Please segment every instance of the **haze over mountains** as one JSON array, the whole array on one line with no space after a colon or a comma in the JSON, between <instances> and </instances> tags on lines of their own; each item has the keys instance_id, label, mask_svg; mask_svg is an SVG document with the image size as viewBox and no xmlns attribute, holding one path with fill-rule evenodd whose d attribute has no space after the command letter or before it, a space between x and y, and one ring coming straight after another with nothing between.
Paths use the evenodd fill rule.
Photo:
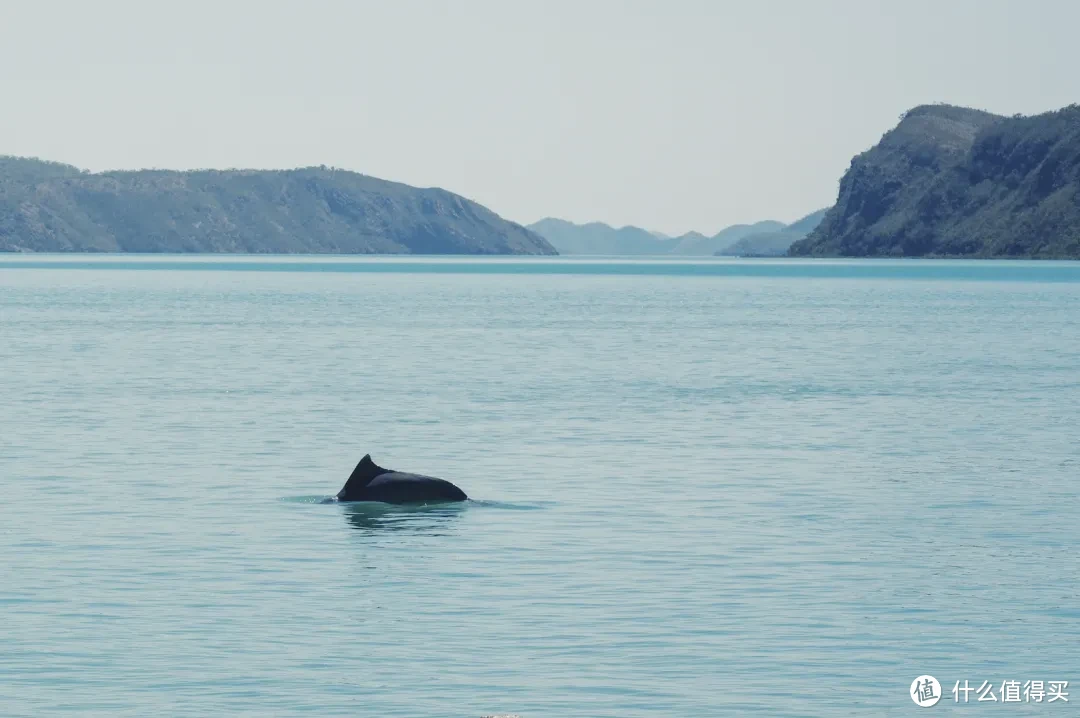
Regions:
<instances>
[{"instance_id":1,"label":"haze over mountains","mask_svg":"<svg viewBox=\"0 0 1080 718\"><path fill-rule=\"evenodd\" d=\"M0 252L146 252L652 255L982 257L1080 258L1080 104L1030 117L1008 117L951 105L921 105L907 112L876 146L856 156L841 181L836 204L789 224L771 220L729 227L711 236L693 232L675 238L631 226L616 228L598 222L582 225L548 217L525 228L468 199L439 188L417 188L347 171L316 167L288 170L117 171L92 174L69 165L15 157L0 157Z\"/></svg>"},{"instance_id":2,"label":"haze over mountains","mask_svg":"<svg viewBox=\"0 0 1080 718\"><path fill-rule=\"evenodd\" d=\"M913 108L874 147L855 157L840 183L838 200L816 229L789 249L792 256L884 256L919 257L938 256L983 257L1080 258L1080 104L1033 116L1005 117L973 109L944 105L925 105Z\"/></svg>"},{"instance_id":3,"label":"haze over mountains","mask_svg":"<svg viewBox=\"0 0 1080 718\"><path fill-rule=\"evenodd\" d=\"M754 234L743 238L715 254L719 255L751 257L765 257L784 256L793 243L804 238L819 224L826 213L826 208L812 213L776 231Z\"/></svg>"},{"instance_id":4,"label":"haze over mountains","mask_svg":"<svg viewBox=\"0 0 1080 718\"><path fill-rule=\"evenodd\" d=\"M0 251L67 252L140 252L478 254L556 254L549 242L518 224L505 220L481 205L439 188L421 189L345 171L321 167L278 171L234 170L170 171L152 170L90 174L70 165L0 156Z\"/></svg>"},{"instance_id":5,"label":"haze over mountains","mask_svg":"<svg viewBox=\"0 0 1080 718\"><path fill-rule=\"evenodd\" d=\"M732 225L709 237L695 231L676 237L672 237L631 226L617 228L598 222L581 225L554 218L546 218L527 226L549 241L563 255L653 255L708 256L719 254L733 254L775 256L783 254L794 241L803 237L812 229L824 214L823 209L788 225L771 219L749 224ZM731 252L737 245L739 250Z\"/></svg>"}]
</instances>

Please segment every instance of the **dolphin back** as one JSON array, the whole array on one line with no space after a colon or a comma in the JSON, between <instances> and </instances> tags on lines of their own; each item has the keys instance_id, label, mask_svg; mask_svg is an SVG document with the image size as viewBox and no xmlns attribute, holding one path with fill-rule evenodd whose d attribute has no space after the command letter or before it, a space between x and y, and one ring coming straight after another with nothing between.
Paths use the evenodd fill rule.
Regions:
<instances>
[{"instance_id":1,"label":"dolphin back","mask_svg":"<svg viewBox=\"0 0 1080 718\"><path fill-rule=\"evenodd\" d=\"M382 474L388 473L387 469L381 467L374 463L368 453L359 462L341 490L337 495L337 499L342 501L357 500L349 497L358 496L373 479Z\"/></svg>"},{"instance_id":2,"label":"dolphin back","mask_svg":"<svg viewBox=\"0 0 1080 718\"><path fill-rule=\"evenodd\" d=\"M374 463L369 455L365 455L358 464L344 486L335 497L340 502L369 501L391 503L417 503L439 501L465 501L468 497L462 490L448 481L434 477L385 469Z\"/></svg>"},{"instance_id":3,"label":"dolphin back","mask_svg":"<svg viewBox=\"0 0 1080 718\"><path fill-rule=\"evenodd\" d=\"M368 483L364 490L365 500L392 503L402 503L428 501L463 501L467 499L466 493L450 482L439 478L405 472L391 471L378 476Z\"/></svg>"}]
</instances>

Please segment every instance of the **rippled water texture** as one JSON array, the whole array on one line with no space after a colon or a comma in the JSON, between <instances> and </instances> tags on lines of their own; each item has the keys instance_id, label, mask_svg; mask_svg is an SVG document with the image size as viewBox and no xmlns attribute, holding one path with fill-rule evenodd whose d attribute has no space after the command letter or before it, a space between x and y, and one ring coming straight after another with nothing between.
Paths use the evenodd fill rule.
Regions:
<instances>
[{"instance_id":1,"label":"rippled water texture","mask_svg":"<svg viewBox=\"0 0 1080 718\"><path fill-rule=\"evenodd\" d=\"M339 259L0 257L0 715L202 716L215 715L466 716L516 712L521 718L765 715L893 715L917 712L907 688L920 673L937 676L946 692L937 712L1066 714L1080 701L1080 504L1080 265L1073 263ZM446 477L470 493L471 503L419 508L324 504L366 452L384 466ZM963 681L1070 680L1070 704L955 705L950 688Z\"/></svg>"}]
</instances>

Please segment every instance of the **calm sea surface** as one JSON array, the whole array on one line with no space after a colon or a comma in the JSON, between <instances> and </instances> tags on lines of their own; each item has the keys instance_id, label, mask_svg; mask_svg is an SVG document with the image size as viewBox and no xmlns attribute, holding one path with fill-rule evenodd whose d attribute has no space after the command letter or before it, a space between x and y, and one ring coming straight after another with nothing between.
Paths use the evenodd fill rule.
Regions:
<instances>
[{"instance_id":1,"label":"calm sea surface","mask_svg":"<svg viewBox=\"0 0 1080 718\"><path fill-rule=\"evenodd\" d=\"M855 716L920 714L907 692L917 675L933 674L946 692L937 713L1065 715L1080 703L1080 264L1007 262L660 261L652 260L7 256L0 266L0 716L466 716L513 712L527 718L777 715ZM407 510L314 503L336 492L365 452L385 466L448 477L475 499L465 505ZM1004 704L998 693L1006 680L1068 681L1069 702ZM991 682L997 703L953 703L952 686Z\"/></svg>"}]
</instances>

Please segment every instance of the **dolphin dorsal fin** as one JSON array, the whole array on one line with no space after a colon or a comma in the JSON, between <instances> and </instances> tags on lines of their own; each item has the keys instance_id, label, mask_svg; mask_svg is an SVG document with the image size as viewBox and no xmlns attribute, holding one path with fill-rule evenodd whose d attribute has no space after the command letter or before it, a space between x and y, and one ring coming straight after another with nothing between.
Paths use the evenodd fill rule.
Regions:
<instances>
[{"instance_id":1,"label":"dolphin dorsal fin","mask_svg":"<svg viewBox=\"0 0 1080 718\"><path fill-rule=\"evenodd\" d=\"M378 476L389 471L374 463L369 454L366 454L356 466L346 483L338 495L339 498L361 489Z\"/></svg>"}]
</instances>

